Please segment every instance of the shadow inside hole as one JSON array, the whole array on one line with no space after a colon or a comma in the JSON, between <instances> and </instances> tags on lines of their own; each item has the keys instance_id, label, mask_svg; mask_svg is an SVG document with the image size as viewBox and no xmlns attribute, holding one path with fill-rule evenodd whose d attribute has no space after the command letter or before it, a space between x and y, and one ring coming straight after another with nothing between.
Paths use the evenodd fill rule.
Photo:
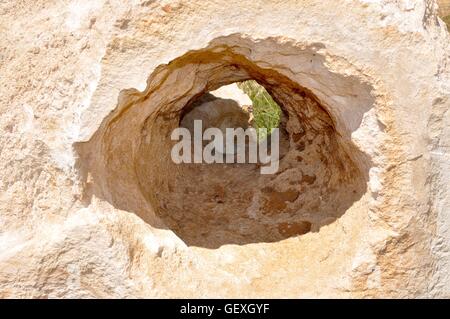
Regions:
<instances>
[{"instance_id":1,"label":"shadow inside hole","mask_svg":"<svg viewBox=\"0 0 450 319\"><path fill-rule=\"evenodd\" d=\"M283 113L280 128L280 170L274 175L260 175L260 164L223 164L219 163L205 164L184 163L177 165L176 173L166 180L168 192L159 192L156 198L157 216L189 246L216 248L226 244L242 245L261 242L272 242L318 230L322 226L331 222L340 216L365 193L365 182L361 175L349 173L358 171L352 162L342 151L332 149L337 147L335 132L329 129L318 134L308 132L305 125L303 133L290 134L286 127L289 120L288 114ZM180 127L185 127L194 135L194 120L202 120L204 130L210 127L221 127L221 123L226 122L229 128L247 128L249 123L249 114L242 110L242 106L232 99L215 98L212 94L206 93L189 106L180 119Z\"/></svg>"}]
</instances>

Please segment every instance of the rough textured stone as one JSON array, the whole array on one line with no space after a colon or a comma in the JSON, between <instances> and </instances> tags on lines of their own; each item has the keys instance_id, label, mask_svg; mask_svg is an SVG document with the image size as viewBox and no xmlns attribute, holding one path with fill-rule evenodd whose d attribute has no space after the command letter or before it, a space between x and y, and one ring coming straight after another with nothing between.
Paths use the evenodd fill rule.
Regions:
<instances>
[{"instance_id":1,"label":"rough textured stone","mask_svg":"<svg viewBox=\"0 0 450 319\"><path fill-rule=\"evenodd\" d=\"M273 1L103 1L35 1L25 4L13 0L0 2L0 129L0 297L450 297L450 61L449 34L438 16L435 0ZM280 175L262 178L247 167L235 167L239 175L220 167L206 168L231 174L229 186L213 172L204 180L187 167L176 167L170 160L170 131L177 126L183 114L200 96L223 85L252 78L264 85L287 114L285 128L286 151L280 163ZM206 215L231 200L233 205L213 216ZM191 200L197 196L200 214L192 214ZM176 191L177 179L184 179L185 192Z\"/></svg>"}]
</instances>

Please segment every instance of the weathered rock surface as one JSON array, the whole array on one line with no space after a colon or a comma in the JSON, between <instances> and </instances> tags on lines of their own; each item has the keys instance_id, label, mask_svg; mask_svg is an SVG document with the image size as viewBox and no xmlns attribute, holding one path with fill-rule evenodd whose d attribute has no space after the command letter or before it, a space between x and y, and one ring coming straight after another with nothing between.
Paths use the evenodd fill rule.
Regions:
<instances>
[{"instance_id":1,"label":"weathered rock surface","mask_svg":"<svg viewBox=\"0 0 450 319\"><path fill-rule=\"evenodd\" d=\"M173 1L35 1L24 4L13 0L0 2L0 157L0 297L437 297L450 297L450 37L442 21L438 19L436 1L387 0L369 1ZM237 167L231 184L220 187L221 178L204 180L187 167L174 165L170 159L170 131L178 125L184 110L205 93L234 82L253 78L266 87L287 114L285 129L288 150L280 163L280 174L262 178L247 167ZM193 214L192 197L198 199L199 215ZM176 191L181 178L189 188Z\"/></svg>"}]
</instances>

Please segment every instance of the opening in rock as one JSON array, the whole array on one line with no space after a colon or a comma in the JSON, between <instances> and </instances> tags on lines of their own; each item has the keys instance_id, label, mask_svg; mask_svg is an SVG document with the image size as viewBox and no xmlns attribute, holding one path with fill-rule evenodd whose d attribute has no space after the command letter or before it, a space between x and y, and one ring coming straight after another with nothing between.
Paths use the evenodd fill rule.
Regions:
<instances>
[{"instance_id":1,"label":"opening in rock","mask_svg":"<svg viewBox=\"0 0 450 319\"><path fill-rule=\"evenodd\" d=\"M264 49L264 44L239 39L232 47L220 41L205 49L188 53L166 65L161 66L150 76L147 89L142 93L131 91L123 93L118 108L103 121L102 125L90 141L77 145L81 170L84 174L87 198L95 196L112 203L115 207L137 214L152 226L170 229L189 246L216 248L226 244L244 244L275 241L316 231L338 218L366 192L367 171L364 164L364 154L350 142L349 132L338 132L336 122L327 109L312 92L282 73L283 68L269 67L270 61L256 63L248 56ZM171 151L175 141L170 140L172 131L180 125L192 130L192 120L200 119L214 127L245 127L249 125L249 115L236 100L219 95L228 85L252 79L264 87L281 109L279 125L280 131L280 157L278 173L270 175L261 175L258 164L184 164L175 164L171 158ZM366 93L364 85L354 82L352 86L363 99ZM280 46L280 51L293 49ZM349 77L338 80L355 81ZM357 118L351 123L356 123L362 119ZM314 49L308 55L315 56ZM359 112L351 115L359 118ZM326 73L326 68L319 63Z\"/></svg>"}]
</instances>

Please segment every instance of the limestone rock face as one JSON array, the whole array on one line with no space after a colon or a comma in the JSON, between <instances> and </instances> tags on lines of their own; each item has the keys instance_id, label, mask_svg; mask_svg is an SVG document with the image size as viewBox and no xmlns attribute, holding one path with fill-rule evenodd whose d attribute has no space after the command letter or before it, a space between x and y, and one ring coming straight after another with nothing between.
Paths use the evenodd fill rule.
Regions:
<instances>
[{"instance_id":1,"label":"limestone rock face","mask_svg":"<svg viewBox=\"0 0 450 319\"><path fill-rule=\"evenodd\" d=\"M15 0L0 2L0 298L13 297L450 297L450 37L444 24L437 16L437 3L431 0L271 1L126 0L122 1L30 1L26 6ZM256 80L266 88L283 109L286 120L282 125L284 149L278 174L262 176L255 165L175 165L170 158L170 132L179 125L186 111L202 96L227 84L250 79Z\"/></svg>"}]
</instances>

